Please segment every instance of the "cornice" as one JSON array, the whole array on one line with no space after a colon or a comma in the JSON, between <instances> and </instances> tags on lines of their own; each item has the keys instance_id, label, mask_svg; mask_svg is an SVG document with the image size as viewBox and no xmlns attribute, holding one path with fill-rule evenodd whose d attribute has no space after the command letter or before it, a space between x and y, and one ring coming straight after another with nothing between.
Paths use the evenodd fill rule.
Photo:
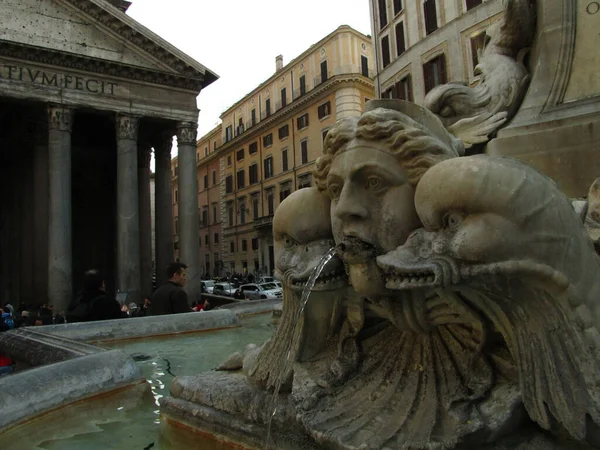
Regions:
<instances>
[{"instance_id":1,"label":"cornice","mask_svg":"<svg viewBox=\"0 0 600 450\"><path fill-rule=\"evenodd\" d=\"M171 73L157 71L140 67L132 66L97 58L86 57L67 52L63 52L4 40L0 40L0 56L10 57L15 59L34 62L52 66L60 67L137 81L173 87L191 91L198 92L204 87L204 79L187 77Z\"/></svg>"},{"instance_id":2,"label":"cornice","mask_svg":"<svg viewBox=\"0 0 600 450\"><path fill-rule=\"evenodd\" d=\"M72 5L130 43L142 50L151 57L161 62L178 73L180 77L201 79L204 87L215 81L218 76L156 35L128 16L123 11L104 0L58 0L63 3Z\"/></svg>"},{"instance_id":3,"label":"cornice","mask_svg":"<svg viewBox=\"0 0 600 450\"><path fill-rule=\"evenodd\" d=\"M223 154L238 146L242 142L246 140L250 140L284 119L292 115L298 110L313 102L319 98L323 97L331 91L343 86L339 85L353 85L357 84L374 89L373 81L359 74L344 74L334 76L324 83L313 89L303 96L289 104L288 106L277 111L268 118L262 120L246 131L224 144L214 153Z\"/></svg>"}]
</instances>

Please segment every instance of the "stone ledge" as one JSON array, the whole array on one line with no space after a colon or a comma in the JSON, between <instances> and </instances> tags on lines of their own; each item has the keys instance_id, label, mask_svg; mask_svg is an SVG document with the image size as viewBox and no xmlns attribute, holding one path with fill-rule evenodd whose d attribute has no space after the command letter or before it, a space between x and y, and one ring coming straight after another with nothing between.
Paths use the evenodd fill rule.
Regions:
<instances>
[{"instance_id":1,"label":"stone ledge","mask_svg":"<svg viewBox=\"0 0 600 450\"><path fill-rule=\"evenodd\" d=\"M229 310L238 317L241 317L249 315L272 312L277 306L282 304L282 299L271 299L269 300L246 300L221 306L219 310Z\"/></svg>"},{"instance_id":2,"label":"stone ledge","mask_svg":"<svg viewBox=\"0 0 600 450\"><path fill-rule=\"evenodd\" d=\"M33 369L27 370L17 374L0 378L0 429L24 419L64 405L101 392L115 389L143 380L139 367L130 357L120 350L104 351Z\"/></svg>"},{"instance_id":3,"label":"stone ledge","mask_svg":"<svg viewBox=\"0 0 600 450\"><path fill-rule=\"evenodd\" d=\"M196 312L179 314L110 320L106 321L86 322L36 327L37 331L76 341L91 342L98 342L139 338L219 329L239 326L239 321L236 315L229 310L223 309L200 313Z\"/></svg>"}]
</instances>

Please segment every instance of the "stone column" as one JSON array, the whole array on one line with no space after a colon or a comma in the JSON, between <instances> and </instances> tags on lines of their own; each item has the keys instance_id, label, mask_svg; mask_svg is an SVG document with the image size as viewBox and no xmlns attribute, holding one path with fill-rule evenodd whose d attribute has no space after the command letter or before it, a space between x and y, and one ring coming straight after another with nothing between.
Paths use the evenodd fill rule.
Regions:
<instances>
[{"instance_id":1,"label":"stone column","mask_svg":"<svg viewBox=\"0 0 600 450\"><path fill-rule=\"evenodd\" d=\"M60 105L49 105L48 110L48 174L49 178L48 187L49 204L48 221L48 300L56 312L65 311L73 296L72 266L72 202L71 169L71 139L73 110Z\"/></svg>"},{"instance_id":2,"label":"stone column","mask_svg":"<svg viewBox=\"0 0 600 450\"><path fill-rule=\"evenodd\" d=\"M157 284L159 286L167 282L166 269L167 265L173 261L174 254L173 237L173 212L172 189L171 154L173 135L170 131L160 134L154 146L156 163L155 161L155 240L156 266Z\"/></svg>"},{"instance_id":3,"label":"stone column","mask_svg":"<svg viewBox=\"0 0 600 450\"><path fill-rule=\"evenodd\" d=\"M179 202L178 206L179 216L179 244L180 260L188 265L187 274L187 282L185 288L190 303L200 299L201 288L200 283L201 269L200 265L199 236L198 193L198 184L196 160L196 145L197 123L186 122L178 124L177 130L178 148L178 182Z\"/></svg>"},{"instance_id":4,"label":"stone column","mask_svg":"<svg viewBox=\"0 0 600 450\"><path fill-rule=\"evenodd\" d=\"M149 297L152 295L152 241L151 218L150 181L150 167L151 147L148 143L144 143L138 146L138 170L139 214L140 244L141 294L142 298Z\"/></svg>"},{"instance_id":5,"label":"stone column","mask_svg":"<svg viewBox=\"0 0 600 450\"><path fill-rule=\"evenodd\" d=\"M117 118L116 128L117 136L117 288L120 292L128 294L127 302L140 302L140 234L138 184L138 151L137 147L138 119L132 116L119 114Z\"/></svg>"}]
</instances>

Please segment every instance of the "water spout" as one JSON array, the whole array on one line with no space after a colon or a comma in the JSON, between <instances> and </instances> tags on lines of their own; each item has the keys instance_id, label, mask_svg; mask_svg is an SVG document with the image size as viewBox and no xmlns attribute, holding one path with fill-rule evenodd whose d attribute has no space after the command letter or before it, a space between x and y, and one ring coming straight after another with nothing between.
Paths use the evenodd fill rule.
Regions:
<instances>
[{"instance_id":1,"label":"water spout","mask_svg":"<svg viewBox=\"0 0 600 450\"><path fill-rule=\"evenodd\" d=\"M292 334L292 338L287 344L283 366L283 370L280 371L276 381L271 404L273 408L273 411L269 418L267 426L267 435L265 443L265 449L268 449L271 435L271 429L272 421L277 412L277 399L285 377L289 371L290 367L294 362L292 356L292 350L293 344L301 330L302 317L306 306L310 297L311 292L317 280L327 264L331 261L338 251L338 248L332 247L322 258L317 266L312 271L303 289L301 298L300 305L294 317L294 330Z\"/></svg>"}]
</instances>

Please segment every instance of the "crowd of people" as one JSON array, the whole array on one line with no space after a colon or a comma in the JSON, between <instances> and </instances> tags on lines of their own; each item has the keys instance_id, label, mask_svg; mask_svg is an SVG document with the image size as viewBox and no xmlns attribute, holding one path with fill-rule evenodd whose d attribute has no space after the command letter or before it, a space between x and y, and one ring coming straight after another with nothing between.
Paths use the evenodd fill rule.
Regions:
<instances>
[{"instance_id":1,"label":"crowd of people","mask_svg":"<svg viewBox=\"0 0 600 450\"><path fill-rule=\"evenodd\" d=\"M106 292L105 281L100 271L94 269L85 272L82 289L70 304L66 310L55 314L52 305L47 304L37 307L30 305L20 305L16 310L9 301L0 308L0 333L21 327L49 325L78 322L87 322L145 316L197 312L209 310L211 306L208 300L195 301L189 304L187 294L183 288L186 282L186 265L179 262L174 262L168 265L166 272L168 281L157 289L150 298L146 298L139 304L133 303L121 304L112 296ZM14 369L14 361L0 351L0 376L11 373Z\"/></svg>"}]
</instances>

